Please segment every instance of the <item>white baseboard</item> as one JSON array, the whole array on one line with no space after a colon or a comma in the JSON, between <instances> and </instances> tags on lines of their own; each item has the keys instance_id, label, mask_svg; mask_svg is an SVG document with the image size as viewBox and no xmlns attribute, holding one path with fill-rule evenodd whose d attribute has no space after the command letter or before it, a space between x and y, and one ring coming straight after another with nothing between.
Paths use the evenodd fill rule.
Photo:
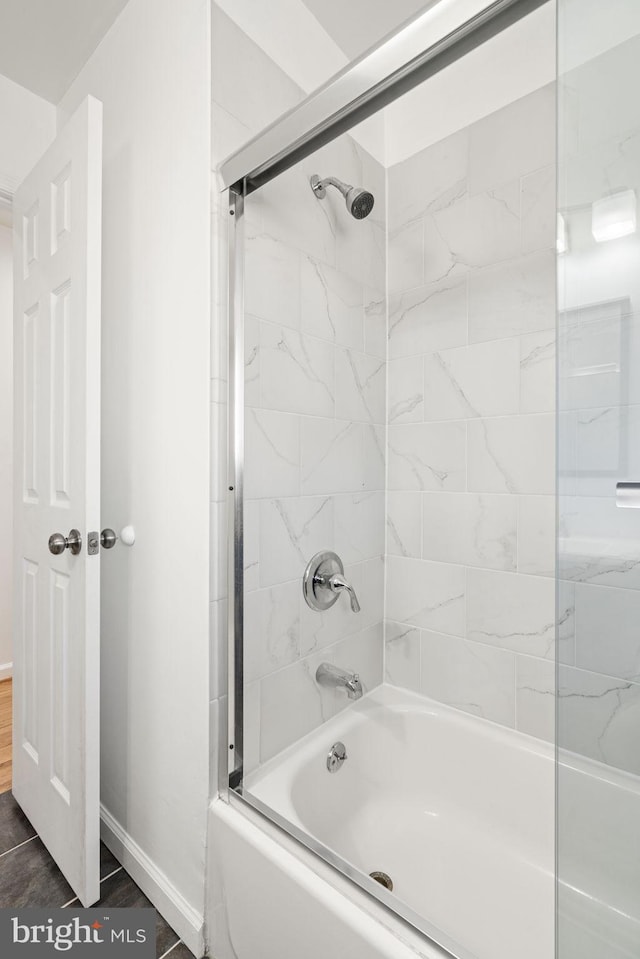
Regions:
<instances>
[{"instance_id":1,"label":"white baseboard","mask_svg":"<svg viewBox=\"0 0 640 959\"><path fill-rule=\"evenodd\" d=\"M191 906L171 883L167 876L159 869L101 803L101 836L106 845L157 909L162 916L172 927L195 956L201 958L204 954L204 918Z\"/></svg>"},{"instance_id":2,"label":"white baseboard","mask_svg":"<svg viewBox=\"0 0 640 959\"><path fill-rule=\"evenodd\" d=\"M8 679L12 677L13 667L13 663L6 663L4 664L0 664L0 681Z\"/></svg>"}]
</instances>

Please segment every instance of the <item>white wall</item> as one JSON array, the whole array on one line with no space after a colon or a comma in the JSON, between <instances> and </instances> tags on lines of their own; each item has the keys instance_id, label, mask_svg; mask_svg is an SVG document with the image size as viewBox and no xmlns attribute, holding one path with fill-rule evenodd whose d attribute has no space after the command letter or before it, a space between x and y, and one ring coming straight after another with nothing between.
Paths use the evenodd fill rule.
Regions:
<instances>
[{"instance_id":1,"label":"white wall","mask_svg":"<svg viewBox=\"0 0 640 959\"><path fill-rule=\"evenodd\" d=\"M4 226L0 226L0 680L7 678L11 673L12 651L11 633L12 593L12 381L12 231Z\"/></svg>"},{"instance_id":2,"label":"white wall","mask_svg":"<svg viewBox=\"0 0 640 959\"><path fill-rule=\"evenodd\" d=\"M103 295L102 380L102 523L118 529L128 522L136 527L137 541L131 550L120 545L102 556L102 798L112 829L125 843L125 865L193 950L199 951L204 899L205 827L208 795L209 379L210 305L210 53L208 0L131 0L59 104L60 123L91 93L104 103Z\"/></svg>"},{"instance_id":3,"label":"white wall","mask_svg":"<svg viewBox=\"0 0 640 959\"><path fill-rule=\"evenodd\" d=\"M0 189L13 191L18 184L30 171L55 136L55 108L51 104L0 74Z\"/></svg>"}]
</instances>

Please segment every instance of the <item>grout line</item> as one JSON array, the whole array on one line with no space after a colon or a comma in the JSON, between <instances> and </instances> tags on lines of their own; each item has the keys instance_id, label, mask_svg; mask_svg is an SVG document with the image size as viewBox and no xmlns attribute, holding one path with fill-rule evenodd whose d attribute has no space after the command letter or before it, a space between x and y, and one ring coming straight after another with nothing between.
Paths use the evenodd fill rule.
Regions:
<instances>
[{"instance_id":1,"label":"grout line","mask_svg":"<svg viewBox=\"0 0 640 959\"><path fill-rule=\"evenodd\" d=\"M0 858L1 858L29 843L38 838L37 834L22 842L18 844L5 852L0 854Z\"/></svg>"},{"instance_id":2,"label":"grout line","mask_svg":"<svg viewBox=\"0 0 640 959\"><path fill-rule=\"evenodd\" d=\"M182 943L182 939L180 939L175 943L164 953L162 955L159 959L165 959L165 957L169 955L176 947Z\"/></svg>"},{"instance_id":3,"label":"grout line","mask_svg":"<svg viewBox=\"0 0 640 959\"><path fill-rule=\"evenodd\" d=\"M100 879L100 884L115 875L119 872L124 868L120 866L107 875ZM61 908L66 908L75 902L78 901L78 897L76 896L63 905Z\"/></svg>"}]
</instances>

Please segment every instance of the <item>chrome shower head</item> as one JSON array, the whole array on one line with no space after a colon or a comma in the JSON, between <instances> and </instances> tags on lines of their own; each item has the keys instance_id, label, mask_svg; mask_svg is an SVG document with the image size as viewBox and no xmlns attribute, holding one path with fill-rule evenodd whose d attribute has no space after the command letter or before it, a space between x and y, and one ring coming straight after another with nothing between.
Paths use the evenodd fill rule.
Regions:
<instances>
[{"instance_id":1,"label":"chrome shower head","mask_svg":"<svg viewBox=\"0 0 640 959\"><path fill-rule=\"evenodd\" d=\"M362 219L368 216L374 205L374 199L373 194L360 187L352 187L348 192L346 198L346 204L352 216L357 219Z\"/></svg>"},{"instance_id":2,"label":"chrome shower head","mask_svg":"<svg viewBox=\"0 0 640 959\"><path fill-rule=\"evenodd\" d=\"M357 219L363 219L369 215L374 205L374 198L373 194L361 187L356 187L346 184L334 177L328 177L321 180L318 175L313 175L310 180L311 187L317 198L322 199L326 196L326 185L334 186L345 198L347 209L352 216Z\"/></svg>"}]
</instances>

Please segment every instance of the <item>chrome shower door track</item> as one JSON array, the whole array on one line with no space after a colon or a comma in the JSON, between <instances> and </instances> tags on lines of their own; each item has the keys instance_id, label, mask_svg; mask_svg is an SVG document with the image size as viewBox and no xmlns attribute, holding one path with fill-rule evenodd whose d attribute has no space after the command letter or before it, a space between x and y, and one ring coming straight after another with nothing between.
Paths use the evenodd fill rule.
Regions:
<instances>
[{"instance_id":1,"label":"chrome shower door track","mask_svg":"<svg viewBox=\"0 0 640 959\"><path fill-rule=\"evenodd\" d=\"M230 188L243 195L248 195L317 149L364 120L550 0L496 0L456 27L450 22L450 30L425 46L425 35L438 31L437 17L444 11L449 16L453 7L444 0L432 0L424 11L363 55L222 162L219 168L224 190Z\"/></svg>"}]
</instances>

